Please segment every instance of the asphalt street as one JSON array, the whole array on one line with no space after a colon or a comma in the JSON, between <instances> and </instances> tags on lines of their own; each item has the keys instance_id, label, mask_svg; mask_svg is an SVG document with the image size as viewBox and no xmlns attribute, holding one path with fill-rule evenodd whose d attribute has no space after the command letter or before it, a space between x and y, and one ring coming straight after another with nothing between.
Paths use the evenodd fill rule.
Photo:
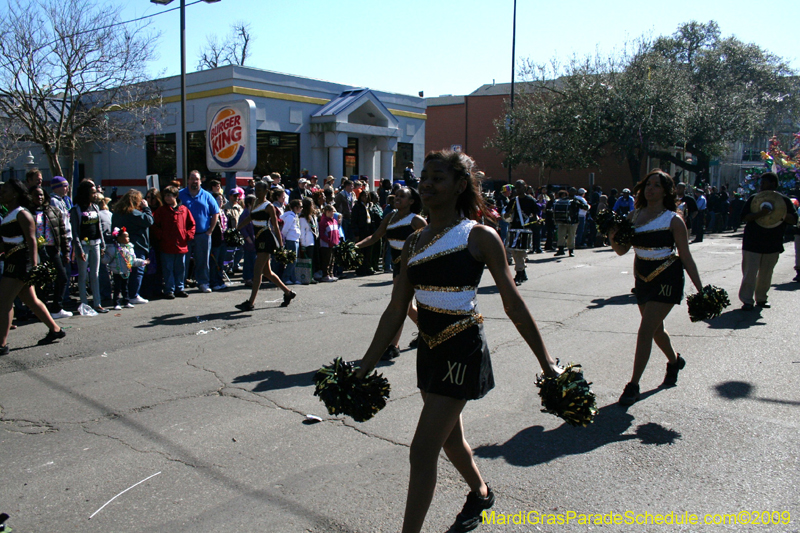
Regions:
<instances>
[{"instance_id":1,"label":"asphalt street","mask_svg":"<svg viewBox=\"0 0 800 533\"><path fill-rule=\"evenodd\" d=\"M147 304L94 317L75 317L60 321L68 336L61 343L40 347L35 342L47 332L42 324L26 324L10 333L11 353L0 358L0 512L8 513L13 532L399 532L408 478L408 452L422 402L415 381L415 353L410 350L380 368L393 387L388 406L366 424L329 416L313 393L313 372L337 356L357 360L365 351L390 296L390 273L295 288L299 295L288 308L279 308L280 295L275 289L260 292L255 311L239 312L233 306L246 298L247 290L238 283L221 292ZM768 310L742 311L736 297L741 276L741 235L723 234L691 246L704 283L724 287L734 303L718 320L690 323L685 302L665 320L676 350L688 361L675 389L659 389L667 359L655 348L642 382L643 400L625 410L615 403L631 373L639 313L633 296L632 253L620 258L608 248L576 251L575 258L529 255L529 279L520 292L538 322L550 352L564 362L581 362L597 396L599 413L591 427L576 429L541 411L535 381L537 362L507 318L490 274L485 274L478 293L498 386L483 399L468 404L463 415L467 436L484 476L496 492L495 524L481 525L478 531L800 531L799 350L800 283L793 283L793 250L790 244L776 267ZM424 531L445 532L464 503L468 488L442 454L436 493ZM672 521L698 520L693 525L580 524L580 515L618 515L621 522L647 519L645 514L672 516ZM537 523L541 514L560 515L565 524ZM410 342L414 324L407 320L401 347ZM709 520L739 520L735 525L705 525ZM307 414L322 417L322 423L307 423Z\"/></svg>"}]
</instances>

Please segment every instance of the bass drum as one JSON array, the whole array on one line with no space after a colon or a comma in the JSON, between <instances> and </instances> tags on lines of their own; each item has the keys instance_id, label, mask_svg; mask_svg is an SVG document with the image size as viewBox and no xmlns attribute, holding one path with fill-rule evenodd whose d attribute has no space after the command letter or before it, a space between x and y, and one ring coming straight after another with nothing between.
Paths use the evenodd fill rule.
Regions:
<instances>
[{"instance_id":1,"label":"bass drum","mask_svg":"<svg viewBox=\"0 0 800 533\"><path fill-rule=\"evenodd\" d=\"M533 248L533 233L531 230L519 229L509 229L507 232L505 245L507 249L519 250L523 250L530 252Z\"/></svg>"}]
</instances>

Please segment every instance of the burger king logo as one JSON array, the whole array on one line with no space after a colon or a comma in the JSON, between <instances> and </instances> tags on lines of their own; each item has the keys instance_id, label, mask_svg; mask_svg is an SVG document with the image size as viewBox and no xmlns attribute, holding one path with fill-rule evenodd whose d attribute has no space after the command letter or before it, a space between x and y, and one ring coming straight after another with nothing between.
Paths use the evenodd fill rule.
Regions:
<instances>
[{"instance_id":1,"label":"burger king logo","mask_svg":"<svg viewBox=\"0 0 800 533\"><path fill-rule=\"evenodd\" d=\"M243 117L240 111L231 107L223 107L215 113L210 123L208 139L209 151L212 158L220 167L229 168L234 167L241 159L246 150L243 127Z\"/></svg>"}]
</instances>

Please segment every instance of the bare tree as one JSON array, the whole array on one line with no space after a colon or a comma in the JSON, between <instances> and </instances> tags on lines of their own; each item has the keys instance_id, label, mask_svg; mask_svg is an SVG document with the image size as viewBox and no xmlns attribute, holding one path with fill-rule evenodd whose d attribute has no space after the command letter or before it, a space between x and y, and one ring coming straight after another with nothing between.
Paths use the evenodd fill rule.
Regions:
<instances>
[{"instance_id":1,"label":"bare tree","mask_svg":"<svg viewBox=\"0 0 800 533\"><path fill-rule=\"evenodd\" d=\"M7 12L0 19L0 114L24 127L26 140L39 145L45 153L53 175L63 175L62 162L70 165L79 149L90 142L129 143L141 140L148 117L162 108L158 86L148 81L146 65L153 57L157 33L147 31L146 25L120 24L120 8L97 4L94 0L9 0Z\"/></svg>"},{"instance_id":2,"label":"bare tree","mask_svg":"<svg viewBox=\"0 0 800 533\"><path fill-rule=\"evenodd\" d=\"M211 69L230 64L244 66L250 55L251 45L254 38L251 33L250 24L243 21L239 21L231 25L230 31L223 41L219 41L216 35L208 36L205 47L201 50L197 68L200 70Z\"/></svg>"},{"instance_id":3,"label":"bare tree","mask_svg":"<svg viewBox=\"0 0 800 533\"><path fill-rule=\"evenodd\" d=\"M0 120L0 169L4 168L22 154L24 148L23 143L25 130L20 126L19 122L3 116Z\"/></svg>"}]
</instances>

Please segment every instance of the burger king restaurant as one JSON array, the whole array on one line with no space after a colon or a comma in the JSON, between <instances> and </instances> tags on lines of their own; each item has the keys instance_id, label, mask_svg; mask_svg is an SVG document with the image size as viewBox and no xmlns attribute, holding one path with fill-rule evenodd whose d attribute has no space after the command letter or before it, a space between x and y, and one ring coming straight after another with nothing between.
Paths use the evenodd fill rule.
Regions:
<instances>
[{"instance_id":1,"label":"burger king restaurant","mask_svg":"<svg viewBox=\"0 0 800 533\"><path fill-rule=\"evenodd\" d=\"M147 187L146 175L162 186L179 176L184 179L188 170L199 170L204 175L235 176L241 185L254 174L281 173L285 182L293 183L305 169L321 181L328 175L337 177L357 175L380 179L400 179L408 160L420 167L424 156L426 105L423 98L384 92L240 66L226 66L187 75L187 105L186 109L188 169L181 169L180 81L178 77L161 80L166 111L143 140L143 146L99 146L94 151L82 154L81 173L106 187Z\"/></svg>"}]
</instances>

